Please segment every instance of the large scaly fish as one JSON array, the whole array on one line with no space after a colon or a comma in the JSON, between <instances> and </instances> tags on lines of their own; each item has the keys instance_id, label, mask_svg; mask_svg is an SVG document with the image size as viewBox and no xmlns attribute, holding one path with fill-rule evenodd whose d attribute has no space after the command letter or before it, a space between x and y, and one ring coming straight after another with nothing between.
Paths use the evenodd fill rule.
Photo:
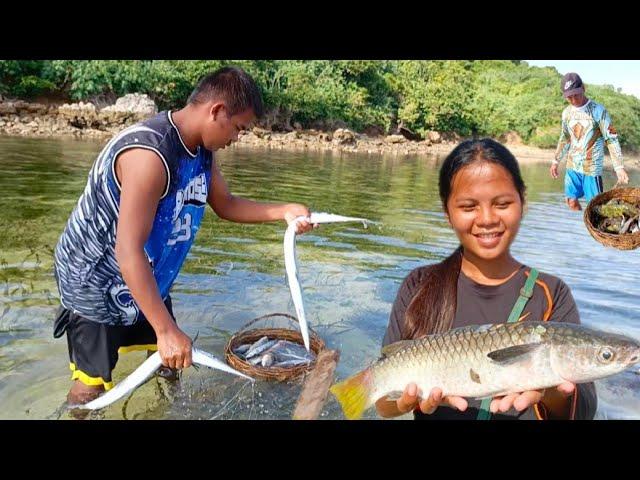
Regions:
<instances>
[{"instance_id":1,"label":"large scaly fish","mask_svg":"<svg viewBox=\"0 0 640 480\"><path fill-rule=\"evenodd\" d=\"M599 331L580 325L557 322L519 322L514 323L457 328L443 334L431 335L414 340L400 341L382 348L383 357L361 372L331 387L331 391L339 401L347 418L352 419L359 418L367 408L385 395L396 396L411 382L415 382L425 396L434 387L441 387L444 395L480 398L552 387L564 382L581 383L588 382L618 373L640 361L640 342L626 336Z\"/></svg>"},{"instance_id":2,"label":"large scaly fish","mask_svg":"<svg viewBox=\"0 0 640 480\"><path fill-rule=\"evenodd\" d=\"M285 267L290 290L299 323L303 341L308 352L310 348L308 328L304 307L304 304L298 275L296 251L296 233L297 223L302 220L305 220L312 224L340 222L361 222L366 227L370 221L362 218L348 217L327 213L317 213L313 212L309 217L301 216L290 222L284 236L284 247Z\"/></svg>"}]
</instances>

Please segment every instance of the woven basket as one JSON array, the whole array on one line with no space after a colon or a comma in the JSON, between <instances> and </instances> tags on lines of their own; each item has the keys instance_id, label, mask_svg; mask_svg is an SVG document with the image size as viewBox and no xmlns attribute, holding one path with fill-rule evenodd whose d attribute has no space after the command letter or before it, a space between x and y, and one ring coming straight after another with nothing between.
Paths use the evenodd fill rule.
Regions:
<instances>
[{"instance_id":1,"label":"woven basket","mask_svg":"<svg viewBox=\"0 0 640 480\"><path fill-rule=\"evenodd\" d=\"M225 347L225 359L228 364L237 370L254 378L279 382L296 379L311 369L315 366L315 360L307 364L285 367L264 367L260 365L252 365L234 353L233 349L243 344L252 343L266 335L270 339L286 340L304 345L300 331L284 328L260 328L247 330L248 327L259 321L271 318L283 317L292 323L298 324L295 318L289 314L275 313L256 318L249 322L230 338ZM310 348L316 356L325 348L325 344L315 331L310 328Z\"/></svg>"},{"instance_id":2,"label":"woven basket","mask_svg":"<svg viewBox=\"0 0 640 480\"><path fill-rule=\"evenodd\" d=\"M588 231L595 240L604 245L621 250L631 250L640 247L640 232L623 234L614 234L600 231L594 226L598 219L598 215L595 211L595 207L605 203L613 199L623 200L629 203L636 205L640 203L640 188L632 187L618 187L600 194L593 198L589 203L584 212L584 221Z\"/></svg>"}]
</instances>

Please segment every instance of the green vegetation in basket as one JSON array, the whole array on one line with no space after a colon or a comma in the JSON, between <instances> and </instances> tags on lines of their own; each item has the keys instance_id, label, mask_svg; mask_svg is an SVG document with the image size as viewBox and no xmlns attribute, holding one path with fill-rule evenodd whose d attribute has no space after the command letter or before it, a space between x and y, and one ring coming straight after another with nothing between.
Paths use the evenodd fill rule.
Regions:
<instances>
[{"instance_id":1,"label":"green vegetation in basket","mask_svg":"<svg viewBox=\"0 0 640 480\"><path fill-rule=\"evenodd\" d=\"M594 211L597 217L595 223L596 228L602 232L614 234L631 234L640 231L640 202L634 205L623 200L613 199L604 204L595 206Z\"/></svg>"}]
</instances>

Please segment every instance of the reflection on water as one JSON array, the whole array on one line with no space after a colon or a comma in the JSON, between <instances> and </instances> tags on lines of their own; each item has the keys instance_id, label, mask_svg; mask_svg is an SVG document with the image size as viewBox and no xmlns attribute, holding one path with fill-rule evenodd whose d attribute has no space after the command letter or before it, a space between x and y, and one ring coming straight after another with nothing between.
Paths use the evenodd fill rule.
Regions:
<instances>
[{"instance_id":1,"label":"reflection on water","mask_svg":"<svg viewBox=\"0 0 640 480\"><path fill-rule=\"evenodd\" d=\"M233 192L256 200L303 202L314 210L368 218L377 222L365 230L354 224L326 225L298 239L299 266L309 320L328 346L342 351L337 374L342 379L376 358L397 288L408 272L419 265L440 261L458 245L440 209L437 191L438 158L290 153L231 149L218 155L222 170ZM0 388L0 418L70 418L61 406L70 384L66 341L52 339L52 322L58 299L52 272L52 252L72 208L83 190L91 163L103 145L94 142L0 137ZM242 225L219 221L211 211L205 218L196 243L173 289L174 309L182 328L193 337L198 332L198 346L221 357L227 340L251 319L271 312L294 312L285 279L282 245L285 224ZM546 165L522 166L528 189L528 212L512 251L521 261L563 278L571 288L585 324L640 337L638 251L622 252L600 246L586 232L580 215L563 207L562 181L549 178ZM92 418L255 419L290 418L302 384L257 382L254 387L235 377L205 369L188 369L177 387L155 377L132 394ZM627 372L597 383L599 398L598 418L640 418L640 375ZM145 357L139 352L123 355L113 376L117 381L127 376ZM343 418L332 396L325 406L321 418ZM631 184L640 184L640 175L632 171ZM611 186L614 178L608 173L604 184ZM366 417L376 418L372 409Z\"/></svg>"}]
</instances>

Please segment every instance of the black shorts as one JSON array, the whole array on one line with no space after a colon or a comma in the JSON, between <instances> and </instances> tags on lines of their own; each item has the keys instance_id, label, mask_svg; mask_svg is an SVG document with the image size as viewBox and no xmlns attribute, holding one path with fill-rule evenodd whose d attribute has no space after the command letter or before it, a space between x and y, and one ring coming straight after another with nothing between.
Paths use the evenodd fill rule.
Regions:
<instances>
[{"instance_id":1,"label":"black shorts","mask_svg":"<svg viewBox=\"0 0 640 480\"><path fill-rule=\"evenodd\" d=\"M138 350L157 351L157 338L151 325L143 316L132 326L111 326L89 320L61 306L57 311L54 326L54 337L59 338L66 330L69 353L70 367L72 374L72 380L76 379L89 386L103 386L107 390L113 387L111 374L116 365L120 353ZM170 296L168 296L164 303L175 322Z\"/></svg>"}]
</instances>

